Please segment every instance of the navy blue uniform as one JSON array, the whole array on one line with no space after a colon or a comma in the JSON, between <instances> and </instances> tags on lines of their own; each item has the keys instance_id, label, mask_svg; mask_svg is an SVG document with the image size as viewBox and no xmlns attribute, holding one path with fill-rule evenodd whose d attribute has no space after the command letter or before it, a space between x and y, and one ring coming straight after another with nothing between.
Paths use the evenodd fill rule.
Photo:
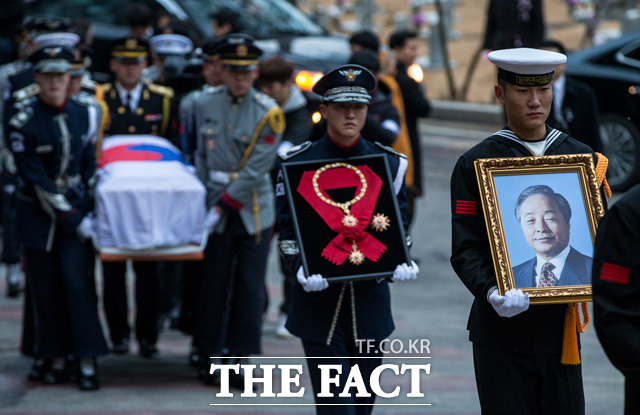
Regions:
<instances>
[{"instance_id":1,"label":"navy blue uniform","mask_svg":"<svg viewBox=\"0 0 640 415\"><path fill-rule=\"evenodd\" d=\"M473 161L483 158L532 156L530 152L510 129L505 128L475 146L460 157L453 171L451 181L452 245L451 263L456 273L475 298L468 321L469 339L473 342L476 376L481 405L484 412L494 414L516 413L520 414L547 413L577 414L584 412L584 400L581 369L581 365L561 365L560 360L563 343L563 333L566 304L537 305L512 318L504 318L498 315L487 299L488 290L497 284ZM596 156L590 148L565 134L548 127L546 137L547 143L544 155L591 153L596 161Z\"/></svg>"},{"instance_id":2,"label":"navy blue uniform","mask_svg":"<svg viewBox=\"0 0 640 415\"><path fill-rule=\"evenodd\" d=\"M317 292L305 292L299 283L295 283L286 328L293 334L301 338L306 356L335 356L344 358L328 362L324 359L321 364L338 363L348 368L357 362L365 379L369 379L367 374L380 364L381 358L350 360L347 356L366 356L364 352L360 353L355 346L355 339L373 339L381 341L395 329L391 313L390 292L387 280L378 280L368 280L330 284L327 289ZM399 179L402 184L397 192L397 198L405 230L408 226L406 189L404 183L404 170L400 165L407 162L395 153L360 137L354 146L346 150L334 143L326 134L322 139L312 144L304 144L305 150L292 150L293 155L287 161L337 160L344 161L351 157L375 154L385 154L389 163L392 178ZM291 244L296 238L291 214L282 183L277 186L277 203L279 238L282 253L290 266L291 272L295 275L301 264L301 260L295 249L291 250ZM346 406L317 406L318 413L351 413L355 409ZM310 376L315 390L319 390L319 376L316 362L309 360ZM316 403L354 403L353 398L336 398L325 402L319 398ZM372 407L356 406L356 411L370 412ZM344 385L349 370L345 370L340 384ZM361 403L372 403L374 400L365 400Z\"/></svg>"},{"instance_id":3,"label":"navy blue uniform","mask_svg":"<svg viewBox=\"0 0 640 415\"><path fill-rule=\"evenodd\" d=\"M87 268L88 260L83 242L75 232L82 219L92 208L90 184L95 172L95 152L91 141L98 125L87 107L69 99L62 108L49 106L36 97L12 117L9 123L8 138L16 163L20 182L17 206L18 240L24 246L27 265L27 288L31 297L31 310L36 324L32 348L23 351L36 357L51 358L72 354L80 358L95 357L108 352L97 313L97 300L94 283Z\"/></svg>"}]
</instances>

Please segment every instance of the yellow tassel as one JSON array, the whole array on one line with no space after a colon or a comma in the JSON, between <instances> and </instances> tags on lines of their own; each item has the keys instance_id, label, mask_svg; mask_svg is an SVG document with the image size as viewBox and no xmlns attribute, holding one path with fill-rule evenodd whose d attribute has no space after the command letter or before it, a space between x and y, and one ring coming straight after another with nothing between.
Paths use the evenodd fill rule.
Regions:
<instances>
[{"instance_id":1,"label":"yellow tassel","mask_svg":"<svg viewBox=\"0 0 640 415\"><path fill-rule=\"evenodd\" d=\"M572 304L568 304L565 315L565 319L563 339L563 347L561 359L561 364L572 365L576 365L580 364L580 355L578 345L577 332L584 333L589 325L589 316L586 303L581 303L584 316L584 323L580 323L580 314L577 304L573 303Z\"/></svg>"},{"instance_id":2,"label":"yellow tassel","mask_svg":"<svg viewBox=\"0 0 640 415\"><path fill-rule=\"evenodd\" d=\"M606 196L610 198L612 196L612 192L606 179L606 172L608 165L608 160L603 154L596 152L597 157L596 176L598 183L598 187L603 186Z\"/></svg>"}]
</instances>

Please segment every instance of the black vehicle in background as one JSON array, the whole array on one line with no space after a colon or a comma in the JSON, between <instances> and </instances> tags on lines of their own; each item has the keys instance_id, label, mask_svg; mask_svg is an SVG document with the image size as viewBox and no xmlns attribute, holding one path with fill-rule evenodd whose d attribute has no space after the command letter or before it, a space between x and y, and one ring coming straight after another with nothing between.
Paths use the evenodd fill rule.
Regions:
<instances>
[{"instance_id":1,"label":"black vehicle in background","mask_svg":"<svg viewBox=\"0 0 640 415\"><path fill-rule=\"evenodd\" d=\"M329 34L299 10L285 0L143 0L155 11L166 12L187 23L202 40L211 34L210 14L221 8L232 10L239 15L239 22L243 32L253 36L258 40L257 45L265 52L263 57L279 54L294 64L297 71L296 82L310 99L315 100L310 91L313 84L324 72L347 62L350 54L349 42L346 38ZM115 39L127 36L128 30L125 21L125 13L132 0L25 0L25 15L44 13L60 16L84 18L93 23L94 39L93 48L98 52L93 56L92 72L96 81L107 82L110 78L108 61L110 44Z\"/></svg>"},{"instance_id":2,"label":"black vehicle in background","mask_svg":"<svg viewBox=\"0 0 640 415\"><path fill-rule=\"evenodd\" d=\"M601 130L605 156L609 159L607 178L612 190L623 191L640 181L640 32L635 32L602 45L569 54L566 75L580 80L591 86L597 96L600 114Z\"/></svg>"}]
</instances>

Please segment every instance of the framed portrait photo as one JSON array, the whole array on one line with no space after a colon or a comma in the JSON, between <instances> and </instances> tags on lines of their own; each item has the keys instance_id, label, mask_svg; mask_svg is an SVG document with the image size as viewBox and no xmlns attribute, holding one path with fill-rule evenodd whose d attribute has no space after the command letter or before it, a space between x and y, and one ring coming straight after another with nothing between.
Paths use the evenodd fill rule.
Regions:
<instances>
[{"instance_id":1,"label":"framed portrait photo","mask_svg":"<svg viewBox=\"0 0 640 415\"><path fill-rule=\"evenodd\" d=\"M591 273L594 241L598 221L605 213L600 193L593 160L590 154L531 157L478 159L475 165L484 215L490 242L497 283L500 295L513 288L528 292L531 304L568 303L591 300Z\"/></svg>"},{"instance_id":2,"label":"framed portrait photo","mask_svg":"<svg viewBox=\"0 0 640 415\"><path fill-rule=\"evenodd\" d=\"M321 274L329 283L352 280L390 277L398 264L410 263L404 227L386 157L380 154L355 157L342 160L329 160L294 162L284 162L282 166L285 188L297 238L304 271L307 277L314 274Z\"/></svg>"}]
</instances>

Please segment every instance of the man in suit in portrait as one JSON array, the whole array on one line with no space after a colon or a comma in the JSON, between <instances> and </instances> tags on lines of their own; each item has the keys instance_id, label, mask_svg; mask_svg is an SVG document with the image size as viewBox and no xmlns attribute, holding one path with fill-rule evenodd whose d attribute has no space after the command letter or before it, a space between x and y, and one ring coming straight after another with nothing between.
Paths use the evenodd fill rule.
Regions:
<instances>
[{"instance_id":1,"label":"man in suit in portrait","mask_svg":"<svg viewBox=\"0 0 640 415\"><path fill-rule=\"evenodd\" d=\"M522 228L526 240L536 253L535 257L513 268L515 286L519 288L561 286L591 284L591 278L592 258L582 254L569 245L571 209L569 204L565 198L546 185L535 185L527 188L521 192L516 202L515 215Z\"/></svg>"}]
</instances>

